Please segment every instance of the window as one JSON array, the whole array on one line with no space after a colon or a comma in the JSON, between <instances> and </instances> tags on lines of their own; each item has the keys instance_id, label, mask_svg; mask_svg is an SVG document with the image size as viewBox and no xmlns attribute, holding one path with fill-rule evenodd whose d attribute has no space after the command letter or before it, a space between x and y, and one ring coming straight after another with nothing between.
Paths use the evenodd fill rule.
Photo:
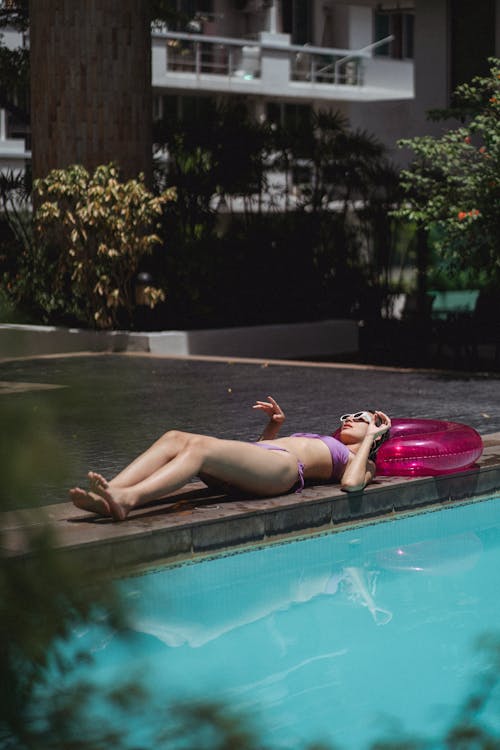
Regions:
<instances>
[{"instance_id":1,"label":"window","mask_svg":"<svg viewBox=\"0 0 500 750\"><path fill-rule=\"evenodd\" d=\"M310 105L293 104L280 102L268 102L266 106L266 117L269 122L287 128L297 129L301 127L307 127L311 122L312 109Z\"/></svg>"},{"instance_id":2,"label":"window","mask_svg":"<svg viewBox=\"0 0 500 750\"><path fill-rule=\"evenodd\" d=\"M173 118L179 120L185 120L189 122L196 120L202 121L211 115L214 105L214 98L206 96L194 96L172 95L157 95L153 97L153 120L158 121L164 118Z\"/></svg>"},{"instance_id":3,"label":"window","mask_svg":"<svg viewBox=\"0 0 500 750\"><path fill-rule=\"evenodd\" d=\"M373 51L376 56L388 57L394 59L412 59L414 55L414 16L413 12L404 12L396 10L392 11L375 11L374 16L374 41L378 41L392 35L395 38L387 44L379 47Z\"/></svg>"},{"instance_id":4,"label":"window","mask_svg":"<svg viewBox=\"0 0 500 750\"><path fill-rule=\"evenodd\" d=\"M292 43L299 45L305 44L313 42L313 15L313 3L308 0L282 0L282 20L284 33L290 34Z\"/></svg>"},{"instance_id":5,"label":"window","mask_svg":"<svg viewBox=\"0 0 500 750\"><path fill-rule=\"evenodd\" d=\"M450 9L450 86L452 91L460 84L470 80L473 76L488 75L489 70L488 57L495 54L496 7L495 0L482 0L480 8L469 0L451 0Z\"/></svg>"}]
</instances>

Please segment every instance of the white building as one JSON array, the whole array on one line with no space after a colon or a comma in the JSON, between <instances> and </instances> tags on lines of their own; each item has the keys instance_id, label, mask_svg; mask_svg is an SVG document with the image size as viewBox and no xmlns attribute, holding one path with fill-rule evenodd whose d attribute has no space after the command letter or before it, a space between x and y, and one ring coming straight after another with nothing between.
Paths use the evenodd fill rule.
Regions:
<instances>
[{"instance_id":1,"label":"white building","mask_svg":"<svg viewBox=\"0 0 500 750\"><path fill-rule=\"evenodd\" d=\"M245 96L252 103L259 118L296 118L306 108L341 110L354 128L360 128L379 137L399 160L405 157L395 146L397 139L438 131L443 126L430 123L425 115L429 109L447 107L454 86L475 74L487 72L486 57L500 54L500 0L309 0L177 0L177 6L187 21L180 30L154 29L152 40L152 80L154 96L154 116L159 118L166 107L193 112L203 97ZM0 167L21 168L30 155L23 133L13 118L0 109ZM6 33L3 40L10 46L24 43L20 36Z\"/></svg>"},{"instance_id":2,"label":"white building","mask_svg":"<svg viewBox=\"0 0 500 750\"><path fill-rule=\"evenodd\" d=\"M426 112L430 109L447 107L456 84L487 71L486 57L500 55L500 0L280 0L177 0L178 9L193 17L186 33L162 30L153 34L153 82L156 114L160 115L163 107L193 107L194 97L245 95L254 102L256 113L261 117L293 117L302 107L328 108L341 111L355 128L360 128L379 137L398 159L404 158L395 146L397 139L439 131L442 125L429 123Z\"/></svg>"}]
</instances>

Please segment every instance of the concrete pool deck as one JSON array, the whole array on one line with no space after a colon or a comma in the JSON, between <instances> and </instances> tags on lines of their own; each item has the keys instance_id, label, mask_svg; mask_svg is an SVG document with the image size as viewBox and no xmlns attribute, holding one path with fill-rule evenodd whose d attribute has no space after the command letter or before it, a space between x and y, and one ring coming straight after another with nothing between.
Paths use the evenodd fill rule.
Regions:
<instances>
[{"instance_id":1,"label":"concrete pool deck","mask_svg":"<svg viewBox=\"0 0 500 750\"><path fill-rule=\"evenodd\" d=\"M0 359L0 397L22 415L40 407L54 413L55 426L70 473L61 486L37 483L34 489L41 508L0 512L1 544L6 556L29 560L28 539L48 521L54 528L57 548L70 564L82 567L91 575L98 572L120 573L125 568L187 560L248 545L265 544L303 534L342 529L349 525L470 499L500 490L500 417L497 375L362 366L348 363L328 363L208 356L156 356L149 354L78 354ZM189 484L189 492L179 492L167 502L157 503L134 512L125 523L118 523L83 512L66 501L68 486L80 485L88 467L111 476L167 428L173 428L253 441L262 429L262 417L251 410L253 402L271 392L287 411L287 432L319 431L342 411L375 405L394 416L446 419L468 423L482 434L486 448L476 468L439 478L379 478L362 493L345 494L335 485L310 486L302 493L267 499L232 499L209 491L200 483Z\"/></svg>"},{"instance_id":2,"label":"concrete pool deck","mask_svg":"<svg viewBox=\"0 0 500 750\"><path fill-rule=\"evenodd\" d=\"M334 485L308 487L301 493L266 499L233 499L211 492L200 482L194 482L187 491L181 491L166 501L157 502L133 512L126 522L118 523L79 510L70 503L60 503L33 510L0 514L0 523L4 533L2 545L7 556L30 560L26 546L29 535L48 521L56 533L55 544L60 554L66 557L68 564L82 567L91 575L105 573L113 575L130 568L187 560L248 545L264 544L305 534L344 528L355 523L468 500L497 491L500 487L500 432L482 436L485 448L476 468L450 475L420 478L380 477L362 492L347 494Z\"/></svg>"}]
</instances>

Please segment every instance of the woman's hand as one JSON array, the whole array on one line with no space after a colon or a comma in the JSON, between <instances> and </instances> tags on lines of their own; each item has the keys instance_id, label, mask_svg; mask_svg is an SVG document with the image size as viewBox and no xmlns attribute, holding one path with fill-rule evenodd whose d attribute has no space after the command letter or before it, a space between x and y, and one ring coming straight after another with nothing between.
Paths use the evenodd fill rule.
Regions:
<instances>
[{"instance_id":1,"label":"woman's hand","mask_svg":"<svg viewBox=\"0 0 500 750\"><path fill-rule=\"evenodd\" d=\"M285 420L285 414L277 402L269 395L267 401L256 401L252 408L258 410L263 411L268 417L269 421L262 434L259 440L266 440L273 439L277 436L280 429Z\"/></svg>"},{"instance_id":2,"label":"woman's hand","mask_svg":"<svg viewBox=\"0 0 500 750\"><path fill-rule=\"evenodd\" d=\"M363 489L374 478L376 469L375 464L370 458L370 452L374 443L378 441L382 435L390 429L391 421L389 417L384 413L380 411L375 411L369 424L365 435L352 459L348 463L341 480L341 489L348 492L358 491Z\"/></svg>"},{"instance_id":3,"label":"woman's hand","mask_svg":"<svg viewBox=\"0 0 500 750\"><path fill-rule=\"evenodd\" d=\"M375 411L372 419L368 427L367 434L372 436L374 438L378 436L383 434L389 430L391 426L391 421L389 417L384 413L380 411Z\"/></svg>"},{"instance_id":4,"label":"woman's hand","mask_svg":"<svg viewBox=\"0 0 500 750\"><path fill-rule=\"evenodd\" d=\"M257 401L252 408L255 409L260 410L266 413L270 421L272 421L281 425L285 420L285 415L283 411L276 401L270 396L268 396L268 401Z\"/></svg>"}]
</instances>

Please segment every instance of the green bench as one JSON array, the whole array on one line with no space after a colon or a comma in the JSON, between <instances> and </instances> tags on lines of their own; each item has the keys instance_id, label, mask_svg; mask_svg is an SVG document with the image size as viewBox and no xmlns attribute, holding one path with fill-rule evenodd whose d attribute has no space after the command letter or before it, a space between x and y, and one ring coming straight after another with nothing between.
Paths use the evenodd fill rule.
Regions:
<instances>
[{"instance_id":1,"label":"green bench","mask_svg":"<svg viewBox=\"0 0 500 750\"><path fill-rule=\"evenodd\" d=\"M479 290L471 289L473 290L445 291L429 291L428 295L432 298L431 317L436 320L445 320L472 315L475 311L477 302L479 295Z\"/></svg>"}]
</instances>

